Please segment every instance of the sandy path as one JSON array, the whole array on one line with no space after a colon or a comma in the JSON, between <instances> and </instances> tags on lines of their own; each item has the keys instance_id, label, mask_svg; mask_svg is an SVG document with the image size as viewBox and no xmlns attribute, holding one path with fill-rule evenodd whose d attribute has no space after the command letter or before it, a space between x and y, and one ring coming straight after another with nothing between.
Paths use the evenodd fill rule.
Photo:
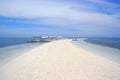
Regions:
<instances>
[{"instance_id":1,"label":"sandy path","mask_svg":"<svg viewBox=\"0 0 120 80\"><path fill-rule=\"evenodd\" d=\"M82 49L77 47L69 42L71 41L69 40L59 40L61 41L56 41L48 43L45 44L30 51L14 59L7 64L1 67L0 70L0 80L120 80L120 64L116 63L102 57L91 53Z\"/></svg>"}]
</instances>

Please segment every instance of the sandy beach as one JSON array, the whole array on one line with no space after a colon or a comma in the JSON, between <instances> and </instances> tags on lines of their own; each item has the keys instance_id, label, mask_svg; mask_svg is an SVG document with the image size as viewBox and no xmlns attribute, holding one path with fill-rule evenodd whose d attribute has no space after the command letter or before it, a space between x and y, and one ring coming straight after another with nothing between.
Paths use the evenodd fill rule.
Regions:
<instances>
[{"instance_id":1,"label":"sandy beach","mask_svg":"<svg viewBox=\"0 0 120 80\"><path fill-rule=\"evenodd\" d=\"M96 55L90 52L76 46L71 43L71 40L57 40L59 41L55 41L48 43L47 43L41 46L39 46L17 57L10 61L6 64L0 67L0 80L120 80L120 64L117 63L107 59L101 56Z\"/></svg>"}]
</instances>

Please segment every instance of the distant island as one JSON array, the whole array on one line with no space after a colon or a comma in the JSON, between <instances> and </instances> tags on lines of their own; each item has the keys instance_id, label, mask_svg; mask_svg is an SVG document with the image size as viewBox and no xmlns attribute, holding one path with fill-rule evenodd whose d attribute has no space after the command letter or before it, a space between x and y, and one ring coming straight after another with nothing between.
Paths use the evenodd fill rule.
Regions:
<instances>
[{"instance_id":1,"label":"distant island","mask_svg":"<svg viewBox=\"0 0 120 80\"><path fill-rule=\"evenodd\" d=\"M63 37L61 36L36 36L38 37L33 37L33 39L31 40L26 41L29 43L44 42L50 42L56 40L63 39Z\"/></svg>"}]
</instances>

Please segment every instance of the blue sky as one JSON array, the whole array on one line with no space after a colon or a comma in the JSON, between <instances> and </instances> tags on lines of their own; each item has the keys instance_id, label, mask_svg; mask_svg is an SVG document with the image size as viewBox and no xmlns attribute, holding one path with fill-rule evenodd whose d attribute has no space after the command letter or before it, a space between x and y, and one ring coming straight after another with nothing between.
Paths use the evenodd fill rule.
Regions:
<instances>
[{"instance_id":1,"label":"blue sky","mask_svg":"<svg viewBox=\"0 0 120 80\"><path fill-rule=\"evenodd\" d=\"M52 35L56 36L77 37L75 36L84 37L120 37L120 1L118 0L0 0L0 37L29 37L41 35Z\"/></svg>"}]
</instances>

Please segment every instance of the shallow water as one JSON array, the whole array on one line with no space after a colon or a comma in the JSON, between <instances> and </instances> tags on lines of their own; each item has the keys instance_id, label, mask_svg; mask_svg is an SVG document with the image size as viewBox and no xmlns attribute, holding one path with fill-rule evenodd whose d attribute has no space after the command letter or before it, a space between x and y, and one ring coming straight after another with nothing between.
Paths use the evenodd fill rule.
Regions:
<instances>
[{"instance_id":1,"label":"shallow water","mask_svg":"<svg viewBox=\"0 0 120 80\"><path fill-rule=\"evenodd\" d=\"M111 60L115 62L120 63L120 50L118 49L105 46L98 45L84 41L84 39L80 38L82 39L80 39L77 41L72 41L72 43L79 47L89 51L97 55L99 55L103 57Z\"/></svg>"},{"instance_id":2,"label":"shallow water","mask_svg":"<svg viewBox=\"0 0 120 80\"><path fill-rule=\"evenodd\" d=\"M1 65L11 60L19 55L20 55L28 51L29 51L34 48L43 44L44 43L26 43L28 44L24 44L11 46L0 48L0 63Z\"/></svg>"}]
</instances>

